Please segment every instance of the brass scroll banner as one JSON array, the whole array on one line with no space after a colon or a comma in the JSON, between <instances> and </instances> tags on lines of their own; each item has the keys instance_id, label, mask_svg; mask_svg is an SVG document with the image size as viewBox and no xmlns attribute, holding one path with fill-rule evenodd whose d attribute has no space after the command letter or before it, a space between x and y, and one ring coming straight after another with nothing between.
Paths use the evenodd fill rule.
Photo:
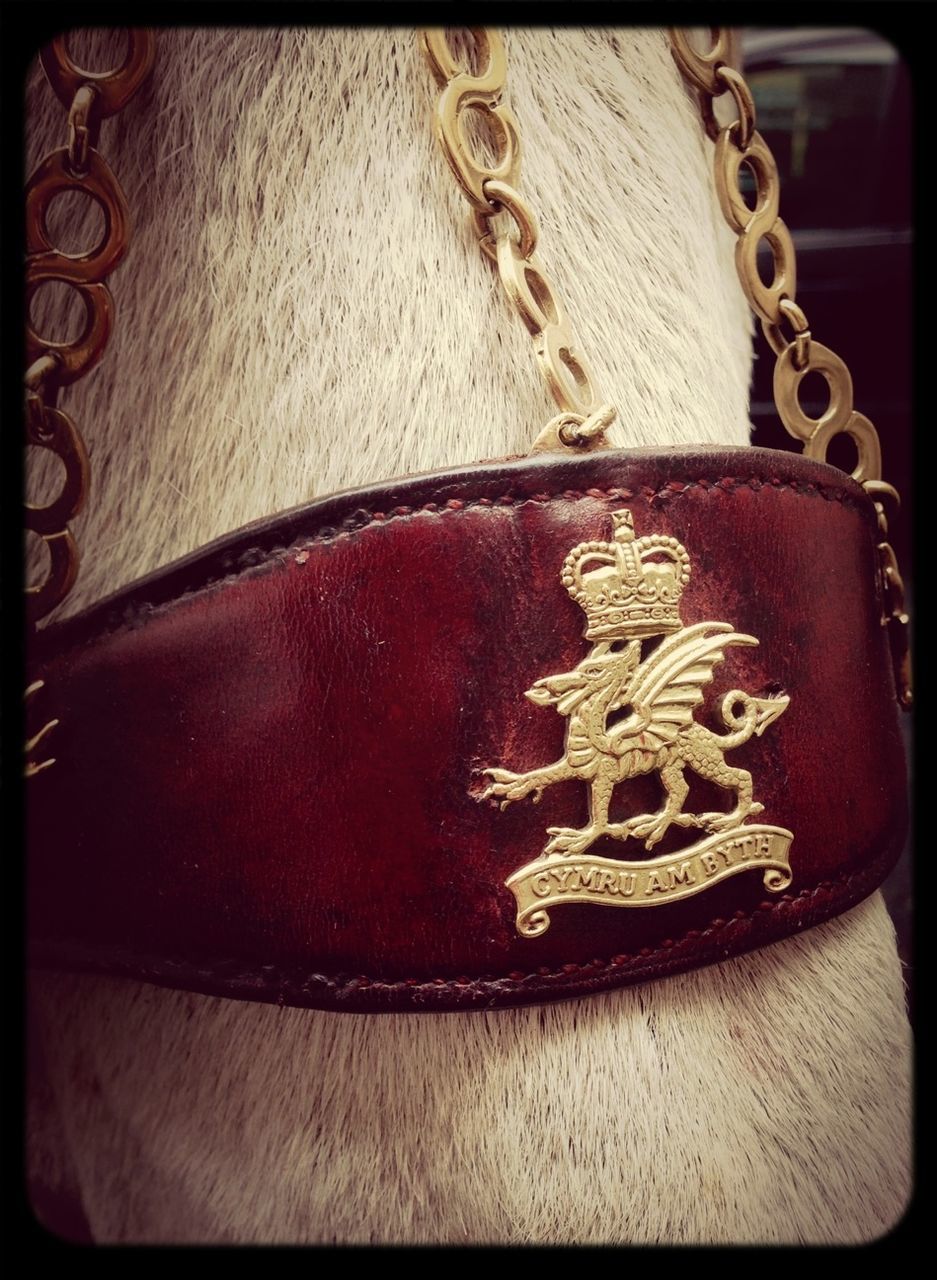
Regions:
<instances>
[{"instance_id":1,"label":"brass scroll banner","mask_svg":"<svg viewBox=\"0 0 937 1280\"><path fill-rule=\"evenodd\" d=\"M764 871L764 887L776 894L789 886L792 876L787 854L793 837L791 832L776 826L748 825L707 838L676 853L635 863L598 857L571 858L560 855L535 860L516 871L505 882L517 901L516 928L525 937L537 937L549 929L550 921L546 908L573 902L623 907L646 907L690 897L739 872L756 869Z\"/></svg>"}]
</instances>

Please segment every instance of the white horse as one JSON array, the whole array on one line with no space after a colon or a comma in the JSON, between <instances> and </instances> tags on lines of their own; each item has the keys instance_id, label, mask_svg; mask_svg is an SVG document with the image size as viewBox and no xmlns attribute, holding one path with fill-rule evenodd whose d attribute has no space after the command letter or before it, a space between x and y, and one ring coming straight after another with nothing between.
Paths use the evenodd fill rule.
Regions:
<instances>
[{"instance_id":1,"label":"white horse","mask_svg":"<svg viewBox=\"0 0 937 1280\"><path fill-rule=\"evenodd\" d=\"M781 943L707 969L587 999L487 1013L366 1015L274 1008L91 975L36 974L31 1003L38 1042L29 1134L37 1206L70 1196L99 1242L783 1243L858 1242L880 1237L901 1217L909 1195L909 1031L892 927L879 893L845 915ZM105 364L61 398L90 444L94 489L75 526L84 564L68 613L240 524L342 487L526 450L554 409L540 380L526 332L509 310L432 135L435 88L412 30L163 30L153 80L102 134L100 149L124 185L137 224L128 258L110 279L119 315ZM619 421L609 433L617 446L747 441L752 327L713 186L710 145L661 30L508 30L508 101L519 120L524 156L520 187L542 221L541 255ZM65 112L37 73L29 88L30 163L66 138Z\"/></svg>"}]
</instances>

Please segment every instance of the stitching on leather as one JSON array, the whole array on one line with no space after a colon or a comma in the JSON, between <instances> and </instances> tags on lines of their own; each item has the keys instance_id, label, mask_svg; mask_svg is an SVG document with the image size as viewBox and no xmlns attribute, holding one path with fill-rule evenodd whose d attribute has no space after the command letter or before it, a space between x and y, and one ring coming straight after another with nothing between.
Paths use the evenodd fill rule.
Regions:
<instances>
[{"instance_id":1,"label":"stitching on leather","mask_svg":"<svg viewBox=\"0 0 937 1280\"><path fill-rule=\"evenodd\" d=\"M749 921L760 915L775 914L781 907L791 907L796 900L816 897L820 893L847 887L855 880L868 874L870 868L866 867L857 872L821 882L811 888L801 890L795 895L785 895L780 899L748 912L737 912L727 919L716 918L700 930L691 929L668 946L660 944L653 948L643 948L635 955L623 954L601 962L569 963L543 974L539 969L516 977L516 971L500 976L487 976L471 979L384 980L360 975L345 980L329 979L330 985L337 989L364 989L368 986L413 990L424 988L458 988L487 983L510 981L517 984L534 978L547 979L568 977L575 973L591 973L597 975L612 969L632 970L645 967L631 962L652 960L656 957L677 952L688 943L698 943L734 924Z\"/></svg>"},{"instance_id":2,"label":"stitching on leather","mask_svg":"<svg viewBox=\"0 0 937 1280\"><path fill-rule=\"evenodd\" d=\"M849 889L857 882L870 887L861 896L867 896L878 887L894 862L893 849L889 854L881 855L855 872L839 875L793 894L785 894L776 902L764 902L748 913L738 912L728 919L716 919L700 930L690 929L678 940L650 949L645 948L636 955L621 954L609 960L583 963L571 962L556 970L537 970L524 974L487 975L471 978L464 976L454 979L381 979L359 974L343 980L324 974L310 974L299 982L291 981L287 975L270 973L276 966L261 966L264 989L276 991L282 1004L287 995L318 979L331 992L364 991L372 987L388 991L418 992L491 987L510 982L516 987L530 979L561 979L583 974L598 977L614 968L632 977L643 975L658 957L676 954L689 943L698 943L735 924L750 921L760 915L775 916L782 907L793 907L797 901L817 898L821 893L832 894L835 902L846 901L841 910L849 909ZM171 970L182 969L188 982L194 974L232 982L256 975L256 970L242 970L240 962L233 958L202 965L190 961L168 959L159 963L160 969L144 975L139 966L129 965L130 976L146 977L157 982L167 979ZM119 962L104 966L106 972L126 971L127 967ZM232 965L241 972L231 972Z\"/></svg>"},{"instance_id":3,"label":"stitching on leather","mask_svg":"<svg viewBox=\"0 0 937 1280\"><path fill-rule=\"evenodd\" d=\"M632 500L641 495L652 505L665 503L697 489L730 493L746 487L756 491L763 487L791 490L796 496L836 501L865 515L864 506L849 492L806 481L782 481L776 477L728 475L718 479L670 480L656 490L649 487L575 490L570 489L527 495L505 494L495 498L484 497L427 502L416 507L398 506L386 512L361 510L345 517L340 526L325 525L314 533L303 533L289 543L266 550L258 545L238 553L236 570L203 581L158 604L141 600L131 610L105 620L90 638L99 639L131 630L141 622L157 617L180 602L213 587L233 584L251 572L268 567L285 556L308 547L329 545L343 538L360 533L374 525L417 514L441 515L480 507L490 508L531 503L577 502L587 498Z\"/></svg>"},{"instance_id":4,"label":"stitching on leather","mask_svg":"<svg viewBox=\"0 0 937 1280\"><path fill-rule=\"evenodd\" d=\"M416 979L385 979L359 974L343 979L316 973L299 982L291 981L284 974L265 976L263 985L269 990L293 990L318 978L333 992L366 990L370 987L409 991L453 989L458 990L509 982L518 985L531 979L561 979L583 974L596 976L616 969L633 975L649 968L657 957L678 954L687 944L698 944L732 925L750 921L761 915L775 915L783 908L792 908L796 902L831 893L838 897L857 881L873 880L873 890L881 881L880 864L887 860L881 857L854 872L839 875L793 894L785 894L775 902L764 902L749 912L737 912L727 919L716 918L703 928L687 930L681 938L650 948L643 948L634 955L624 953L600 962L570 962L557 969L544 972L542 968L523 974L513 971L503 975L461 976L457 978ZM238 974L219 970L229 970L232 965L239 968L242 962L232 958L203 965L190 961L164 961L169 968L181 968L190 973L235 980Z\"/></svg>"}]
</instances>

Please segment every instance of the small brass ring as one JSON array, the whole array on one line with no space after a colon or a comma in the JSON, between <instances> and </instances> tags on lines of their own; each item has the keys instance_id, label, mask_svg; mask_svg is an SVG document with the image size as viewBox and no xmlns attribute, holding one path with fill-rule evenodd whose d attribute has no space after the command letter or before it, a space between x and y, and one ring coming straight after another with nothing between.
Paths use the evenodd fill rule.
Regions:
<instances>
[{"instance_id":1,"label":"small brass ring","mask_svg":"<svg viewBox=\"0 0 937 1280\"><path fill-rule=\"evenodd\" d=\"M502 237L494 236L490 225L491 219L503 210L511 216L518 229L519 237L515 244L521 258L529 260L536 250L539 237L539 230L536 218L531 208L515 188L496 179L486 179L481 188L491 202L497 206L488 213L473 209L473 219L479 235L480 247L493 261L497 262L497 252L496 241Z\"/></svg>"},{"instance_id":2,"label":"small brass ring","mask_svg":"<svg viewBox=\"0 0 937 1280\"><path fill-rule=\"evenodd\" d=\"M773 155L761 135L755 132L744 153L735 144L731 125L718 133L714 159L714 177L721 210L726 221L736 233L741 234L754 224L757 228L770 229L778 218L780 191L777 167ZM749 208L739 189L739 173L743 164L747 165L754 178L756 186L755 207Z\"/></svg>"},{"instance_id":3,"label":"small brass ring","mask_svg":"<svg viewBox=\"0 0 937 1280\"><path fill-rule=\"evenodd\" d=\"M573 413L562 414L554 421L557 425L558 433L562 442L568 445L582 448L603 434L618 413L614 405L605 405L588 417Z\"/></svg>"},{"instance_id":4,"label":"small brass ring","mask_svg":"<svg viewBox=\"0 0 937 1280\"><path fill-rule=\"evenodd\" d=\"M68 168L73 176L80 179L88 174L88 157L89 149L92 145L92 123L97 92L92 84L83 84L77 92L70 108L68 119Z\"/></svg>"},{"instance_id":5,"label":"small brass ring","mask_svg":"<svg viewBox=\"0 0 937 1280\"><path fill-rule=\"evenodd\" d=\"M98 111L101 118L116 114L129 102L151 71L155 52L155 37L152 31L137 28L128 30L128 50L124 63L118 68L103 72L91 72L77 66L67 51L65 34L54 37L40 52L40 59L47 78L63 105L69 109L79 89L85 84L92 84L98 93Z\"/></svg>"},{"instance_id":6,"label":"small brass ring","mask_svg":"<svg viewBox=\"0 0 937 1280\"><path fill-rule=\"evenodd\" d=\"M472 76L470 72L459 65L454 56L444 28L423 29L420 34L420 44L437 84L441 87L457 77L464 77L478 87L480 83L495 81L502 86L506 76L506 57L499 33L495 29L469 28L479 50L481 59L485 61L485 69L477 76Z\"/></svg>"},{"instance_id":7,"label":"small brass ring","mask_svg":"<svg viewBox=\"0 0 937 1280\"><path fill-rule=\"evenodd\" d=\"M843 427L838 427L834 421L825 421L804 444L804 456L820 462L825 462L829 444L833 437L841 432L850 436L857 449L857 462L850 474L854 480L863 485L868 481L877 481L881 475L881 451L877 432L870 420L860 413L852 411Z\"/></svg>"},{"instance_id":8,"label":"small brass ring","mask_svg":"<svg viewBox=\"0 0 937 1280\"><path fill-rule=\"evenodd\" d=\"M793 242L784 221L777 217L770 227L763 230L759 220L753 219L740 235L736 245L736 263L743 290L752 308L761 319L776 325L780 299L796 295L796 258ZM758 270L757 261L758 244L763 237L767 241L772 251L773 265L773 278L770 285L764 285Z\"/></svg>"},{"instance_id":9,"label":"small brass ring","mask_svg":"<svg viewBox=\"0 0 937 1280\"><path fill-rule=\"evenodd\" d=\"M717 73L720 66L728 61L730 50L729 29L711 27L713 45L708 52L701 54L692 48L685 32L678 28L670 28L670 49L679 69L696 87L714 96L719 96L726 89L721 83Z\"/></svg>"},{"instance_id":10,"label":"small brass ring","mask_svg":"<svg viewBox=\"0 0 937 1280\"><path fill-rule=\"evenodd\" d=\"M57 379L66 386L78 380L95 367L101 358L110 336L113 322L113 299L106 285L102 283L85 284L53 271L30 270L27 274L27 314L33 292L42 284L52 281L66 283L78 290L85 305L85 326L80 336L71 342L54 342L45 340L35 332L29 320L26 327L26 350L28 359L35 360L46 354L55 354L59 365Z\"/></svg>"},{"instance_id":11,"label":"small brass ring","mask_svg":"<svg viewBox=\"0 0 937 1280\"><path fill-rule=\"evenodd\" d=\"M806 369L810 361L812 337L806 315L803 311L792 299L782 298L779 303L779 321L771 325L766 320L761 320L762 330L765 337L776 356L780 356L792 344L794 349L793 361L795 369L800 373ZM789 341L782 331L780 321L782 316L789 321L794 332L793 338Z\"/></svg>"},{"instance_id":12,"label":"small brass ring","mask_svg":"<svg viewBox=\"0 0 937 1280\"><path fill-rule=\"evenodd\" d=\"M26 417L26 436L28 444L44 448L54 435L54 427L50 425L48 417L49 407L38 392L27 390L25 399Z\"/></svg>"},{"instance_id":13,"label":"small brass ring","mask_svg":"<svg viewBox=\"0 0 937 1280\"><path fill-rule=\"evenodd\" d=\"M705 132L711 141L716 142L722 132L722 128L716 118L713 106L714 99L712 95L701 89L695 89L698 98L701 118Z\"/></svg>"},{"instance_id":14,"label":"small brass ring","mask_svg":"<svg viewBox=\"0 0 937 1280\"><path fill-rule=\"evenodd\" d=\"M886 497L894 501L899 508L901 504L901 500L900 495L894 487L886 482L878 479L873 480L871 479L863 482L863 487L873 500L883 497Z\"/></svg>"},{"instance_id":15,"label":"small brass ring","mask_svg":"<svg viewBox=\"0 0 937 1280\"><path fill-rule=\"evenodd\" d=\"M63 276L75 282L90 283L102 280L117 266L125 253L130 234L130 217L125 195L110 168L97 151L88 151L86 173L80 177L70 172L68 150L61 149L48 153L29 179L26 195L26 250L30 258L29 267L36 265L45 270L58 269ZM104 232L100 243L84 254L65 254L52 243L46 220L49 207L56 197L69 190L77 190L95 201L104 213Z\"/></svg>"},{"instance_id":16,"label":"small brass ring","mask_svg":"<svg viewBox=\"0 0 937 1280\"><path fill-rule=\"evenodd\" d=\"M26 527L41 536L48 537L61 531L80 512L88 489L90 476L89 464L85 445L73 421L62 410L46 409L45 418L50 425L48 437L40 441L31 441L33 446L46 449L58 456L65 468L65 479L58 496L49 503L41 506L26 502Z\"/></svg>"},{"instance_id":17,"label":"small brass ring","mask_svg":"<svg viewBox=\"0 0 937 1280\"><path fill-rule=\"evenodd\" d=\"M804 371L809 367L812 341L810 330L795 334L793 360L795 368L799 371Z\"/></svg>"},{"instance_id":18,"label":"small brass ring","mask_svg":"<svg viewBox=\"0 0 937 1280\"><path fill-rule=\"evenodd\" d=\"M774 372L774 395L779 415L788 433L806 443L822 430L829 428L827 437L845 429L853 411L853 397L852 380L848 368L840 357L815 341L812 345L809 365L803 369L797 369L794 363L794 343L785 348L778 358ZM819 372L827 382L830 394L830 402L824 414L816 419L809 417L801 407L798 396L799 386L804 376L811 371Z\"/></svg>"},{"instance_id":19,"label":"small brass ring","mask_svg":"<svg viewBox=\"0 0 937 1280\"><path fill-rule=\"evenodd\" d=\"M617 414L613 405L603 405L590 417L578 413L562 412L549 421L538 435L531 450L532 455L566 449L575 449L581 452L593 452L609 447L603 436L605 428Z\"/></svg>"},{"instance_id":20,"label":"small brass ring","mask_svg":"<svg viewBox=\"0 0 937 1280\"><path fill-rule=\"evenodd\" d=\"M785 297L780 300L779 309L789 321L795 334L801 334L810 330L809 322L802 308L790 297Z\"/></svg>"},{"instance_id":21,"label":"small brass ring","mask_svg":"<svg viewBox=\"0 0 937 1280\"><path fill-rule=\"evenodd\" d=\"M581 433L580 429L586 420L583 414L567 412L557 416L552 422L556 428L559 439L569 447L581 447L589 438Z\"/></svg>"},{"instance_id":22,"label":"small brass ring","mask_svg":"<svg viewBox=\"0 0 937 1280\"><path fill-rule=\"evenodd\" d=\"M79 562L78 549L71 531L67 529L53 535L43 537L50 554L50 567L45 579L41 584L26 587L26 615L28 623L35 623L41 620L67 596L77 577Z\"/></svg>"},{"instance_id":23,"label":"small brass ring","mask_svg":"<svg viewBox=\"0 0 937 1280\"><path fill-rule=\"evenodd\" d=\"M51 377L58 371L60 363L59 358L52 350L41 355L30 364L24 376L24 383L27 390L31 392L38 392L46 379Z\"/></svg>"},{"instance_id":24,"label":"small brass ring","mask_svg":"<svg viewBox=\"0 0 937 1280\"><path fill-rule=\"evenodd\" d=\"M747 150L755 133L756 110L751 91L742 76L727 64L716 67L715 76L732 95L738 111L738 119L727 127L735 134L736 144L741 151Z\"/></svg>"}]
</instances>

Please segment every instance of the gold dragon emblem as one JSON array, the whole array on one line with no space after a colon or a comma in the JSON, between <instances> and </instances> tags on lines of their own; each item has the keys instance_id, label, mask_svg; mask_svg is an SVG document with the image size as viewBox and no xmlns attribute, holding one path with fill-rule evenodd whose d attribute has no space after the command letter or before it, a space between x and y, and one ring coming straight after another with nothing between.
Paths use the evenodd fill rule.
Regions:
<instances>
[{"instance_id":1,"label":"gold dragon emblem","mask_svg":"<svg viewBox=\"0 0 937 1280\"><path fill-rule=\"evenodd\" d=\"M690 896L737 872L760 867L768 891L779 892L792 882L787 852L794 835L786 829L747 822L764 810L754 799L752 773L725 761L726 753L761 735L790 705L786 694L759 697L735 688L721 702L722 734L694 720L694 712L704 701L703 689L730 646L758 646L758 640L721 621L684 626L679 614L680 599L690 573L689 555L676 539L658 534L636 539L630 510L613 512L613 542L585 542L572 549L563 564L562 583L585 612L590 653L571 671L538 679L525 695L538 706L551 707L568 720L563 755L557 762L522 774L494 766L481 771L490 780L481 797L497 799L502 807L529 796L538 803L545 788L562 781L579 780L588 784L589 821L581 828L551 827L542 854L506 880L517 901L517 930L531 938L549 928L548 907L573 901L616 906L653 906ZM703 830L707 837L673 855L629 862L584 854L599 837L642 841L650 851L673 825ZM662 809L615 822L608 815L617 784L656 771L666 795ZM734 793L736 805L727 812L686 813L682 807L689 794L685 770ZM644 641L665 637L642 659Z\"/></svg>"}]
</instances>

